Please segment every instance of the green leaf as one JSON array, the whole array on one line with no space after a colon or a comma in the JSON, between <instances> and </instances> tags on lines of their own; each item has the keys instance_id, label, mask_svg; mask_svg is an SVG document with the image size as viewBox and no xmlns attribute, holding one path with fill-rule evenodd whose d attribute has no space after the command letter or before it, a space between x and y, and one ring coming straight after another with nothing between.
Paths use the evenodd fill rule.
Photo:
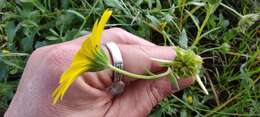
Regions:
<instances>
[{"instance_id":1,"label":"green leaf","mask_svg":"<svg viewBox=\"0 0 260 117\"><path fill-rule=\"evenodd\" d=\"M78 30L77 29L73 29L67 32L66 33L64 37L66 41L71 40L75 38L77 34L80 34L84 31L82 31L78 33ZM87 33L83 34L86 35L86 34Z\"/></svg>"},{"instance_id":2,"label":"green leaf","mask_svg":"<svg viewBox=\"0 0 260 117\"><path fill-rule=\"evenodd\" d=\"M185 49L189 48L188 47L188 39L187 34L185 30L186 29L183 29L179 36L178 41L179 46Z\"/></svg>"},{"instance_id":3,"label":"green leaf","mask_svg":"<svg viewBox=\"0 0 260 117\"><path fill-rule=\"evenodd\" d=\"M152 25L158 28L160 25L160 21L154 16L148 14L148 15L145 16L152 22Z\"/></svg>"},{"instance_id":4,"label":"green leaf","mask_svg":"<svg viewBox=\"0 0 260 117\"><path fill-rule=\"evenodd\" d=\"M180 113L180 117L188 117L188 114L186 109L182 109Z\"/></svg>"},{"instance_id":5,"label":"green leaf","mask_svg":"<svg viewBox=\"0 0 260 117\"><path fill-rule=\"evenodd\" d=\"M200 6L205 6L205 3L197 1L191 1L187 3L187 5L191 5Z\"/></svg>"},{"instance_id":6,"label":"green leaf","mask_svg":"<svg viewBox=\"0 0 260 117\"><path fill-rule=\"evenodd\" d=\"M1 67L0 72L0 81L5 78L7 77L8 73L8 69L9 69L8 65L4 64L1 60L2 59L4 59L0 57L0 69Z\"/></svg>"},{"instance_id":7,"label":"green leaf","mask_svg":"<svg viewBox=\"0 0 260 117\"><path fill-rule=\"evenodd\" d=\"M242 17L239 22L238 25L239 29L240 27L241 32L245 33L250 27L251 26L257 22L259 19L260 21L260 15L258 14L249 14L242 16Z\"/></svg>"},{"instance_id":8,"label":"green leaf","mask_svg":"<svg viewBox=\"0 0 260 117\"><path fill-rule=\"evenodd\" d=\"M225 53L229 52L229 51L231 47L228 43L224 42L226 43L224 43L220 46L220 50L223 50L221 51Z\"/></svg>"},{"instance_id":9,"label":"green leaf","mask_svg":"<svg viewBox=\"0 0 260 117\"><path fill-rule=\"evenodd\" d=\"M211 33L212 32L216 31L217 30L221 28L219 27L215 27L217 28L214 28L204 33L199 37L202 38Z\"/></svg>"},{"instance_id":10,"label":"green leaf","mask_svg":"<svg viewBox=\"0 0 260 117\"><path fill-rule=\"evenodd\" d=\"M2 59L2 62L5 63L5 64L13 67L21 70L23 69L23 67L17 64L13 61L13 59L10 60Z\"/></svg>"},{"instance_id":11,"label":"green leaf","mask_svg":"<svg viewBox=\"0 0 260 117\"><path fill-rule=\"evenodd\" d=\"M32 50L33 46L33 39L30 37L25 37L27 38L23 38L21 42L22 47L24 51L28 51Z\"/></svg>"},{"instance_id":12,"label":"green leaf","mask_svg":"<svg viewBox=\"0 0 260 117\"><path fill-rule=\"evenodd\" d=\"M164 19L165 19L167 23L169 23L173 22L173 17L169 14L165 14Z\"/></svg>"},{"instance_id":13,"label":"green leaf","mask_svg":"<svg viewBox=\"0 0 260 117\"><path fill-rule=\"evenodd\" d=\"M39 27L39 25L35 22L31 20L23 20L25 21L21 22L21 26L29 28L30 27Z\"/></svg>"},{"instance_id":14,"label":"green leaf","mask_svg":"<svg viewBox=\"0 0 260 117\"><path fill-rule=\"evenodd\" d=\"M9 72L11 75L13 75L17 74L19 70L15 68L13 69Z\"/></svg>"},{"instance_id":15,"label":"green leaf","mask_svg":"<svg viewBox=\"0 0 260 117\"><path fill-rule=\"evenodd\" d=\"M54 35L56 36L60 36L59 35L55 30L51 29L48 30Z\"/></svg>"},{"instance_id":16,"label":"green leaf","mask_svg":"<svg viewBox=\"0 0 260 117\"><path fill-rule=\"evenodd\" d=\"M44 7L40 1L36 0L21 0L21 2L27 3L31 3L42 12L43 12L47 11L45 7Z\"/></svg>"},{"instance_id":17,"label":"green leaf","mask_svg":"<svg viewBox=\"0 0 260 117\"><path fill-rule=\"evenodd\" d=\"M15 25L13 21L11 22L7 22L6 25L6 29L5 27L6 30L8 41L13 42L13 40L17 30Z\"/></svg>"},{"instance_id":18,"label":"green leaf","mask_svg":"<svg viewBox=\"0 0 260 117\"><path fill-rule=\"evenodd\" d=\"M162 9L161 3L160 0L156 0L156 9L158 10Z\"/></svg>"},{"instance_id":19,"label":"green leaf","mask_svg":"<svg viewBox=\"0 0 260 117\"><path fill-rule=\"evenodd\" d=\"M124 7L122 6L120 1L118 0L104 0L105 4L111 7L117 8L123 10L124 10Z\"/></svg>"},{"instance_id":20,"label":"green leaf","mask_svg":"<svg viewBox=\"0 0 260 117\"><path fill-rule=\"evenodd\" d=\"M62 8L67 9L68 8L70 4L70 0L61 0L59 1L63 4L61 4Z\"/></svg>"},{"instance_id":21,"label":"green leaf","mask_svg":"<svg viewBox=\"0 0 260 117\"><path fill-rule=\"evenodd\" d=\"M14 39L15 36L17 31L20 27L20 25L18 25L16 26L14 22L14 21L10 22L7 22L6 25L5 31L7 35L8 43L8 45L7 45L10 50L15 50Z\"/></svg>"},{"instance_id":22,"label":"green leaf","mask_svg":"<svg viewBox=\"0 0 260 117\"><path fill-rule=\"evenodd\" d=\"M150 9L152 9L152 6L155 1L156 0L144 0L147 2L149 10Z\"/></svg>"},{"instance_id":23,"label":"green leaf","mask_svg":"<svg viewBox=\"0 0 260 117\"><path fill-rule=\"evenodd\" d=\"M153 113L148 116L149 117L161 117L162 114L162 110L160 109L156 109Z\"/></svg>"},{"instance_id":24,"label":"green leaf","mask_svg":"<svg viewBox=\"0 0 260 117\"><path fill-rule=\"evenodd\" d=\"M232 28L234 29L231 29L224 33L224 39L222 39L226 42L231 41L233 39L235 39L233 38L237 36L239 32L237 28Z\"/></svg>"},{"instance_id":25,"label":"green leaf","mask_svg":"<svg viewBox=\"0 0 260 117\"><path fill-rule=\"evenodd\" d=\"M61 29L57 29L61 31L68 29L69 28L70 28L73 23L75 23L76 16L71 13L66 12L63 14L58 16L60 17L57 17L56 22L56 27L58 27ZM59 33L60 35L60 32Z\"/></svg>"},{"instance_id":26,"label":"green leaf","mask_svg":"<svg viewBox=\"0 0 260 117\"><path fill-rule=\"evenodd\" d=\"M0 9L7 8L11 6L11 5L8 1L4 0L0 0Z\"/></svg>"},{"instance_id":27,"label":"green leaf","mask_svg":"<svg viewBox=\"0 0 260 117\"><path fill-rule=\"evenodd\" d=\"M28 3L32 3L38 1L36 0L20 0L21 2Z\"/></svg>"},{"instance_id":28,"label":"green leaf","mask_svg":"<svg viewBox=\"0 0 260 117\"><path fill-rule=\"evenodd\" d=\"M58 40L60 38L53 36L47 36L46 39L49 40L53 41L54 40Z\"/></svg>"},{"instance_id":29,"label":"green leaf","mask_svg":"<svg viewBox=\"0 0 260 117\"><path fill-rule=\"evenodd\" d=\"M206 4L207 14L211 14L214 13L217 8L221 2L223 0L207 0L207 6Z\"/></svg>"},{"instance_id":30,"label":"green leaf","mask_svg":"<svg viewBox=\"0 0 260 117\"><path fill-rule=\"evenodd\" d=\"M35 48L37 48L47 45L47 42L45 41L37 41L35 45Z\"/></svg>"}]
</instances>

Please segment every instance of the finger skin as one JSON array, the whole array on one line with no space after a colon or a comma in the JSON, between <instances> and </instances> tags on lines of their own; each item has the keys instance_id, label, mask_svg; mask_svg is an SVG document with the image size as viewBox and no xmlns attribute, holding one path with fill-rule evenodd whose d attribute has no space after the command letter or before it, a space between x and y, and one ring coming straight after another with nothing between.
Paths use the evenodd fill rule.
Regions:
<instances>
[{"instance_id":1,"label":"finger skin","mask_svg":"<svg viewBox=\"0 0 260 117\"><path fill-rule=\"evenodd\" d=\"M100 43L104 44L112 41L119 44L125 44L132 45L130 44L139 45L152 46L156 46L156 45L139 37L128 32L123 29L119 28L113 28L105 30L102 34L102 42ZM64 45L68 44L70 45L72 44L80 46L83 42L89 35L85 35L85 36L80 37L76 39L63 43L60 45Z\"/></svg>"},{"instance_id":2,"label":"finger skin","mask_svg":"<svg viewBox=\"0 0 260 117\"><path fill-rule=\"evenodd\" d=\"M152 58L158 58L168 60L173 60L175 57L175 52L173 47L159 46L152 46L136 45L132 45L118 44L119 47L121 51L123 60L124 62L124 69L127 71L139 74L141 74L145 73L145 70L149 70L152 72L160 72L164 69L159 65L160 64L149 59Z\"/></svg>"}]
</instances>

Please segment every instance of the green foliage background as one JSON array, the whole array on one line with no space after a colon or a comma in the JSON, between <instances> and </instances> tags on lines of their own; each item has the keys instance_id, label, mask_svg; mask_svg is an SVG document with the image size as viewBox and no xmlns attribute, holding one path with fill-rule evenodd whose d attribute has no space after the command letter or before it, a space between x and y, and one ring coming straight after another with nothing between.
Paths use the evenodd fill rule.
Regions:
<instances>
[{"instance_id":1,"label":"green foliage background","mask_svg":"<svg viewBox=\"0 0 260 117\"><path fill-rule=\"evenodd\" d=\"M159 45L177 45L183 48L191 48L204 59L203 67L201 76L209 91L210 95L204 95L198 85L193 86L168 97L156 107L150 115L151 117L178 116L260 116L260 37L259 39L260 31L260 2L256 0L170 0L85 0L0 0L0 102L0 116L4 113L13 96L27 60L32 51L39 47L51 44L59 43L70 40L85 34L90 30L94 22L102 13L104 9L109 8L113 11L113 15L107 27L120 27L128 31Z\"/></svg>"}]
</instances>

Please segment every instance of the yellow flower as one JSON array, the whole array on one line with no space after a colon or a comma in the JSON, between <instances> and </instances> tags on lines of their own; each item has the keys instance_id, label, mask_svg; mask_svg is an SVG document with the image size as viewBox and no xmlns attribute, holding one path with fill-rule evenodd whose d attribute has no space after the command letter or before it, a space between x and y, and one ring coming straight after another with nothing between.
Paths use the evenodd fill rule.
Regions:
<instances>
[{"instance_id":1,"label":"yellow flower","mask_svg":"<svg viewBox=\"0 0 260 117\"><path fill-rule=\"evenodd\" d=\"M11 52L9 50L5 49L1 51L3 52L1 53L5 54L9 54Z\"/></svg>"},{"instance_id":2,"label":"yellow flower","mask_svg":"<svg viewBox=\"0 0 260 117\"><path fill-rule=\"evenodd\" d=\"M192 96L188 96L187 99L187 100L190 105L193 101L193 100Z\"/></svg>"},{"instance_id":3,"label":"yellow flower","mask_svg":"<svg viewBox=\"0 0 260 117\"><path fill-rule=\"evenodd\" d=\"M96 21L93 27L92 32L88 38L84 41L80 49L76 54L74 57L70 66L62 75L59 82L59 86L56 88L52 94L53 102L53 104L55 104L60 100L62 99L65 93L76 78L82 74L84 72L89 71L93 72L95 71L99 71L104 69L107 68L108 64L108 59L106 55L102 49L101 48L101 34L103 31L106 24L112 13L112 11L108 10L106 10L103 14L100 20L101 21Z\"/></svg>"}]
</instances>

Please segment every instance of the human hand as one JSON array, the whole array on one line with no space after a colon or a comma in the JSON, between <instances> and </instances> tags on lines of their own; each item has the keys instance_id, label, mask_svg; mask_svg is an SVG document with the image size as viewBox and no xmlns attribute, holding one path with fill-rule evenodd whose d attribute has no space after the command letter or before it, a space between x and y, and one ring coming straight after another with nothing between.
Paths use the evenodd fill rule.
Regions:
<instances>
[{"instance_id":1,"label":"human hand","mask_svg":"<svg viewBox=\"0 0 260 117\"><path fill-rule=\"evenodd\" d=\"M176 87L172 86L168 78L163 78L156 80L132 80L126 77L122 80L128 84L121 95L114 97L105 89L112 84L111 78L112 74L112 70L105 70L97 72L87 72L82 75L82 77L77 78L66 93L62 101L55 105L52 105L52 100L51 95L53 90L57 87L60 76L69 66L73 56L80 47L83 41L88 36L84 36L77 39L63 43L42 47L33 52L28 61L16 93L5 115L5 117L68 117L83 117L87 116L94 117L110 116L114 117L121 116L137 117L147 116L154 106L162 100L166 96L177 91ZM166 69L161 68L158 63L156 63L150 60L151 57L171 60L175 58L175 53L172 47L164 47L155 45L123 30L118 28L113 28L104 31L102 34L102 44L112 41L117 43L121 51L124 63L124 69L127 71L139 74L144 74L146 69L156 73L162 72ZM188 86L193 82L192 78L185 78L178 81L181 89Z\"/></svg>"}]
</instances>

